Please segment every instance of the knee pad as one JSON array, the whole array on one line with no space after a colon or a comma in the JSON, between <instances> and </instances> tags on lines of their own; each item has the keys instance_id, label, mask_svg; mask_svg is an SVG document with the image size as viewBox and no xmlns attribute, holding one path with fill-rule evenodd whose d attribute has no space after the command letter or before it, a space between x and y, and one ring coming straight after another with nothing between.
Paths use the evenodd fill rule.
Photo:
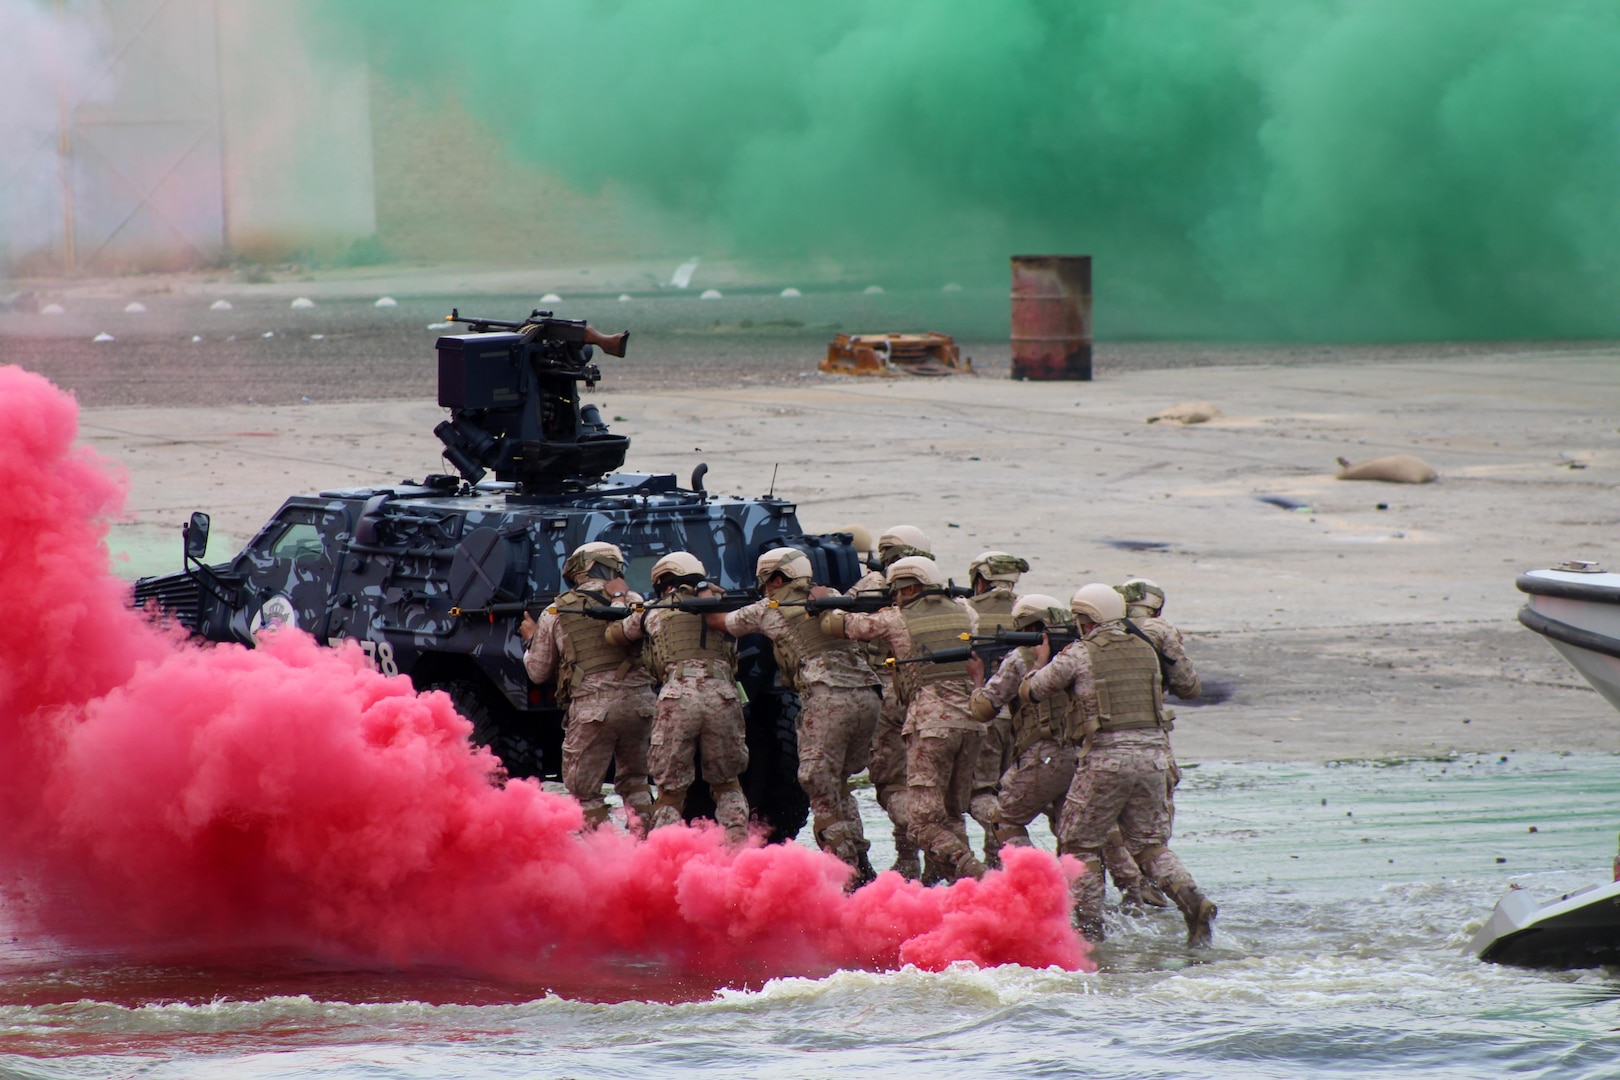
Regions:
<instances>
[{"instance_id":1,"label":"knee pad","mask_svg":"<svg viewBox=\"0 0 1620 1080\"><path fill-rule=\"evenodd\" d=\"M654 809L669 807L679 813L683 811L687 792L686 788L672 788L666 787L660 791L656 801L653 805Z\"/></svg>"},{"instance_id":2,"label":"knee pad","mask_svg":"<svg viewBox=\"0 0 1620 1080\"><path fill-rule=\"evenodd\" d=\"M1149 844L1138 851L1132 853L1135 860L1140 868L1144 870L1160 855L1169 849L1165 844Z\"/></svg>"}]
</instances>

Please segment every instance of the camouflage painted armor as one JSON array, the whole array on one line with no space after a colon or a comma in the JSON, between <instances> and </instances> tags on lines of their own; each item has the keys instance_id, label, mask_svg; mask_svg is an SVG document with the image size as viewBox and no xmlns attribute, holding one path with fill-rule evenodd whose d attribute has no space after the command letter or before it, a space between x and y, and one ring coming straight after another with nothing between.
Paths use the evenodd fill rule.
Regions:
<instances>
[{"instance_id":1,"label":"camouflage painted armor","mask_svg":"<svg viewBox=\"0 0 1620 1080\"><path fill-rule=\"evenodd\" d=\"M1055 694L1045 699L1032 703L1021 702L1016 696L1011 698L1015 756L1021 754L1037 742L1050 741L1063 747L1079 743L1079 734L1073 722L1077 704L1069 694ZM1017 650L1024 670L1032 670L1034 663L1034 651L1025 647Z\"/></svg>"},{"instance_id":2,"label":"camouflage painted armor","mask_svg":"<svg viewBox=\"0 0 1620 1080\"><path fill-rule=\"evenodd\" d=\"M552 606L562 630L562 652L557 677L557 701L566 706L581 681L589 676L614 670L621 679L640 661L640 647L636 645L615 645L605 639L608 622L579 613L585 605L606 603L605 597L597 590L588 591L576 588L557 596Z\"/></svg>"},{"instance_id":3,"label":"camouflage painted armor","mask_svg":"<svg viewBox=\"0 0 1620 1080\"><path fill-rule=\"evenodd\" d=\"M1011 612L1018 596L1009 588L1003 586L993 588L968 598L967 602L979 615L978 633L987 635L1003 629L1010 630L1015 627Z\"/></svg>"},{"instance_id":4,"label":"camouflage painted armor","mask_svg":"<svg viewBox=\"0 0 1620 1080\"><path fill-rule=\"evenodd\" d=\"M666 609L657 611L659 617L648 627L646 650L649 667L658 681L666 681L671 667L691 661L703 661L734 676L736 661L735 645L728 636L708 629L702 616ZM692 596L695 590L683 587L675 592Z\"/></svg>"},{"instance_id":5,"label":"camouflage painted armor","mask_svg":"<svg viewBox=\"0 0 1620 1080\"><path fill-rule=\"evenodd\" d=\"M1164 724L1158 656L1153 647L1135 636L1116 629L1087 636L1083 644L1090 655L1096 705L1095 720L1097 730L1108 732L1162 728Z\"/></svg>"},{"instance_id":6,"label":"camouflage painted armor","mask_svg":"<svg viewBox=\"0 0 1620 1080\"><path fill-rule=\"evenodd\" d=\"M961 647L963 635L972 633L973 621L963 607L943 595L925 595L900 609L912 647L907 656L918 656L929 652ZM909 705L923 687L968 681L966 662L948 663L917 663L896 665L895 682L901 701Z\"/></svg>"}]
</instances>

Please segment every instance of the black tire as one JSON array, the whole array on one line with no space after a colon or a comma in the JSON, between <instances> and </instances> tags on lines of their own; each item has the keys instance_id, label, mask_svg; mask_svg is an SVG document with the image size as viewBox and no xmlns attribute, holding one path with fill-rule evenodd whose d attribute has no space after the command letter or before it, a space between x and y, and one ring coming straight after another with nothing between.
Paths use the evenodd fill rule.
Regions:
<instances>
[{"instance_id":1,"label":"black tire","mask_svg":"<svg viewBox=\"0 0 1620 1080\"><path fill-rule=\"evenodd\" d=\"M542 775L543 762L539 747L518 735L514 729L514 711L504 702L493 701L476 683L466 680L447 680L428 684L425 689L442 691L448 695L457 711L473 724L472 740L475 744L488 747L494 751L510 777L536 777Z\"/></svg>"},{"instance_id":2,"label":"black tire","mask_svg":"<svg viewBox=\"0 0 1620 1080\"><path fill-rule=\"evenodd\" d=\"M810 816L809 799L797 781L798 755L795 723L800 706L797 694L780 685L769 642L761 635L751 635L739 640L739 680L750 700L745 709L746 739L749 750L749 765L740 778L753 821L767 828L766 842L779 843L796 837ZM701 758L699 754L697 779L689 790L683 812L684 819L712 818L715 809L711 790L701 778Z\"/></svg>"}]
</instances>

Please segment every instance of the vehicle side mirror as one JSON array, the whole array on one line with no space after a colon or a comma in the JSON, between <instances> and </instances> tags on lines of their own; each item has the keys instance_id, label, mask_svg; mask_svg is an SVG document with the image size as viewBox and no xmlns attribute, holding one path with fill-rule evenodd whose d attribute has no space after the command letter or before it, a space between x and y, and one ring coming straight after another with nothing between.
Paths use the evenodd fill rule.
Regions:
<instances>
[{"instance_id":1,"label":"vehicle side mirror","mask_svg":"<svg viewBox=\"0 0 1620 1080\"><path fill-rule=\"evenodd\" d=\"M207 550L211 519L208 514L201 512L194 512L191 516L189 523L183 527L184 549L186 557L191 560L201 562Z\"/></svg>"}]
</instances>

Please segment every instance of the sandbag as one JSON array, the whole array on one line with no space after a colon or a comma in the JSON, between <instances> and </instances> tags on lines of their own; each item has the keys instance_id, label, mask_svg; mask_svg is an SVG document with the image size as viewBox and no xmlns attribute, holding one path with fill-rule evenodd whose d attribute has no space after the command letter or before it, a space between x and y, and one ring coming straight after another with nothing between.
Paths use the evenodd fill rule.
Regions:
<instances>
[{"instance_id":1,"label":"sandbag","mask_svg":"<svg viewBox=\"0 0 1620 1080\"><path fill-rule=\"evenodd\" d=\"M1335 478L1342 480L1366 480L1399 483L1426 483L1437 479L1437 472L1423 460L1411 455L1402 454L1379 457L1353 464L1343 456L1336 459L1341 467Z\"/></svg>"},{"instance_id":2,"label":"sandbag","mask_svg":"<svg viewBox=\"0 0 1620 1080\"><path fill-rule=\"evenodd\" d=\"M1202 423L1222 415L1219 408L1208 402L1183 402L1174 405L1147 418L1146 423L1153 423L1163 421L1177 421L1184 425Z\"/></svg>"}]
</instances>

